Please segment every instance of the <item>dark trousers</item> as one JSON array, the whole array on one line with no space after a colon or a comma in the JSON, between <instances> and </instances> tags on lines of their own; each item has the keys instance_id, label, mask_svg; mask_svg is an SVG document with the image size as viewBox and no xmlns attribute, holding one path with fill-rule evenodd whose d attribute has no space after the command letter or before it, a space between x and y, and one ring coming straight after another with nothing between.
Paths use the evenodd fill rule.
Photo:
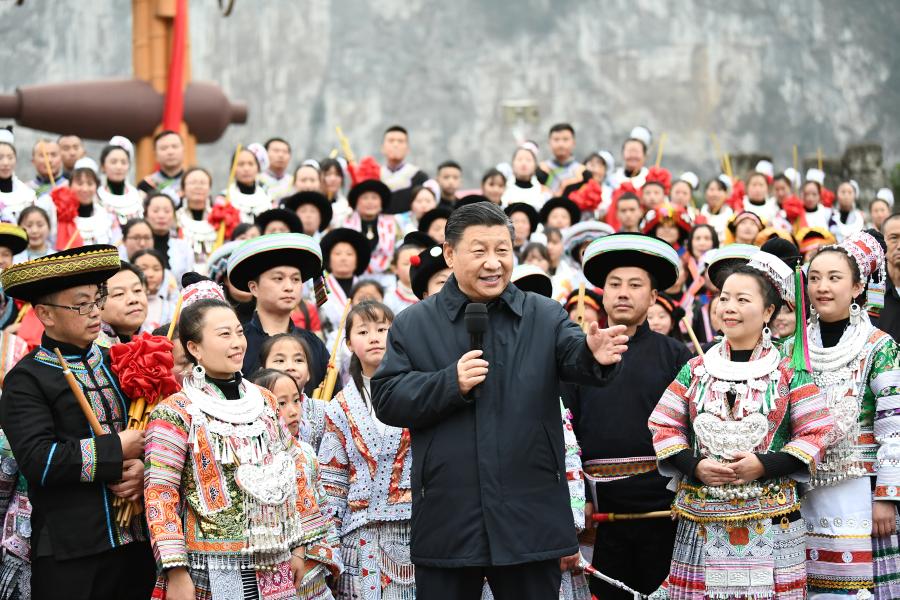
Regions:
<instances>
[{"instance_id":1,"label":"dark trousers","mask_svg":"<svg viewBox=\"0 0 900 600\"><path fill-rule=\"evenodd\" d=\"M604 523L598 524L592 564L605 575L617 580L642 593L649 594L656 590L669 574L677 524L669 519L658 519ZM633 600L631 595L596 578L590 578L591 593L604 600Z\"/></svg>"},{"instance_id":2,"label":"dark trousers","mask_svg":"<svg viewBox=\"0 0 900 600\"><path fill-rule=\"evenodd\" d=\"M152 594L156 576L156 565L149 542L135 542L99 554L75 559L58 561L52 557L37 557L32 562L32 600L56 600L63 597L69 600L148 600Z\"/></svg>"},{"instance_id":3,"label":"dark trousers","mask_svg":"<svg viewBox=\"0 0 900 600\"><path fill-rule=\"evenodd\" d=\"M558 559L510 566L490 567L438 568L415 565L416 597L425 600L480 600L486 579L496 600L558 600L561 578Z\"/></svg>"}]
</instances>

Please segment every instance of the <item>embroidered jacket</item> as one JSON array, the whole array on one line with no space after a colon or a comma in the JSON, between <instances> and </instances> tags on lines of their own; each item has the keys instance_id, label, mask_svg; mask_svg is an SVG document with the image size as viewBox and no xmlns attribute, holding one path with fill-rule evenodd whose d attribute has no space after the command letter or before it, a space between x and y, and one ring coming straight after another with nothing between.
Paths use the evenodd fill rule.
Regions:
<instances>
[{"instance_id":1,"label":"embroidered jacket","mask_svg":"<svg viewBox=\"0 0 900 600\"><path fill-rule=\"evenodd\" d=\"M813 483L818 486L828 485L827 478L832 477L834 485L853 473L864 470L865 474L875 478L874 496L878 499L900 501L900 369L898 365L898 344L885 332L870 326L861 348L853 360L847 354L848 365L831 373L833 381L827 381L829 373L813 373L828 398L829 409L835 421L835 428L828 440L830 446L837 444L844 448L839 438L849 434L855 438L847 448L851 453L848 460L840 460L838 448L829 447L824 456L821 467ZM792 343L786 343L783 352L789 355L793 347ZM836 394L847 394L840 398L832 397ZM820 335L811 329L810 335ZM813 369L818 371L814 360Z\"/></svg>"},{"instance_id":2,"label":"embroidered jacket","mask_svg":"<svg viewBox=\"0 0 900 600\"><path fill-rule=\"evenodd\" d=\"M365 525L373 522L406 520L411 518L411 497L410 484L411 458L409 430L385 425L384 434L380 433L367 405L354 384L350 382L326 407L326 426L319 453L323 481L328 499L328 509L335 520L341 537Z\"/></svg>"},{"instance_id":3,"label":"embroidered jacket","mask_svg":"<svg viewBox=\"0 0 900 600\"><path fill-rule=\"evenodd\" d=\"M247 530L248 497L237 484L238 461L225 460L227 444L238 457L246 446L232 436L222 445L225 435L219 436L223 423L210 417L195 421L198 409L185 392L179 392L162 401L153 411L147 430L145 486L145 504L153 551L161 570L181 566L233 569L252 564L254 554L250 552ZM320 509L325 493L317 482L318 474L313 451L307 445L296 442L276 418L275 400L269 391L258 387L266 403L260 418L264 431L256 432L264 442L259 449L265 465L277 454L287 452L296 465L296 511L301 527L299 538L289 542L307 546L306 558L317 563L307 578L328 571L336 575L341 571L340 557L335 549L336 540L332 524ZM284 571L284 560L272 569L256 570L261 589L269 589L278 582L271 579ZM210 394L219 394L218 389L208 384L203 391ZM242 382L242 396L254 384Z\"/></svg>"},{"instance_id":4,"label":"embroidered jacket","mask_svg":"<svg viewBox=\"0 0 900 600\"><path fill-rule=\"evenodd\" d=\"M112 494L106 485L121 479L123 459L118 433L125 428L129 399L122 394L117 380L108 368L108 355L95 344L84 350L54 341L44 334L41 345L22 359L6 377L0 408L0 421L22 473L29 481L29 494L33 507L33 535L31 541L37 555L41 555L41 548L48 548L55 559L64 560L97 554L145 537L142 528L142 519L137 517L124 530L115 523ZM53 349L59 347L106 434L95 436L68 385ZM49 544L42 539L49 535Z\"/></svg>"},{"instance_id":5,"label":"embroidered jacket","mask_svg":"<svg viewBox=\"0 0 900 600\"><path fill-rule=\"evenodd\" d=\"M726 341L709 349L706 356L693 357L681 370L664 394L648 421L662 474L679 477L665 460L684 450L692 450L696 456L715 458L721 461L739 451L759 453L786 452L812 468L824 453L826 436L833 427L833 421L827 409L824 394L807 377L797 373L789 366L790 359L779 357L771 362L778 367L749 381L738 382L737 398L732 408L727 400L728 382L713 378L704 366L708 356L721 350L731 353ZM786 514L799 509L799 495L793 480L784 478L761 480L762 496L742 499L713 498L704 485L688 477L679 483L673 509L682 517L696 521L740 521ZM751 360L758 362L778 349L773 347L767 350L758 345Z\"/></svg>"},{"instance_id":6,"label":"embroidered jacket","mask_svg":"<svg viewBox=\"0 0 900 600\"><path fill-rule=\"evenodd\" d=\"M27 482L19 470L5 434L0 430L0 514L2 525L2 538L0 538L0 545L4 554L11 554L27 562L31 561L31 544L32 530L31 519L32 507L27 494Z\"/></svg>"}]
</instances>

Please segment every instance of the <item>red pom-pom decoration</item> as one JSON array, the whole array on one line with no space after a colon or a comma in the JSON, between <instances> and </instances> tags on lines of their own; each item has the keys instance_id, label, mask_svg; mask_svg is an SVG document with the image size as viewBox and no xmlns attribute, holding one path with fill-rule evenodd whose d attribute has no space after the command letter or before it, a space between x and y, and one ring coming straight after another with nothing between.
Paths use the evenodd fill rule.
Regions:
<instances>
[{"instance_id":1,"label":"red pom-pom decoration","mask_svg":"<svg viewBox=\"0 0 900 600\"><path fill-rule=\"evenodd\" d=\"M154 336L146 332L134 338L129 342L113 345L110 349L111 368L118 378L122 392L131 399L144 398L149 406L161 399L169 396L179 391L179 386L173 374L174 363L172 341L163 336Z\"/></svg>"}]
</instances>

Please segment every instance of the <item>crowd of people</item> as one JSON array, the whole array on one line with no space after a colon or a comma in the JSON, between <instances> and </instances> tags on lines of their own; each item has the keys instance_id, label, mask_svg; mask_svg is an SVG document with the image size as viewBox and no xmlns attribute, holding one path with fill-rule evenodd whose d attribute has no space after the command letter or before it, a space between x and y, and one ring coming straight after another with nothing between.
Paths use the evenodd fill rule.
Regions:
<instances>
[{"instance_id":1,"label":"crowd of people","mask_svg":"<svg viewBox=\"0 0 900 600\"><path fill-rule=\"evenodd\" d=\"M865 199L852 179L829 191L819 168L802 173L761 160L750 173L701 177L646 164L652 133L636 126L616 152L598 150L577 161L575 129L564 122L550 128L545 152L528 140L481 177L480 189L464 190L461 164L446 159L430 175L409 161L410 135L401 125L384 130L381 157L297 160L283 137L239 147L228 159L230 179L215 186L209 168L187 164L180 134L165 130L154 137L157 171L133 181L134 146L117 135L92 159L74 134L35 143L28 173L10 129L0 129L0 509L0 599L71 598L263 599L560 598L779 598L900 598L900 548L896 502L900 496L900 294L900 223L889 188ZM486 303L491 324L481 349L471 349L462 316L468 304ZM134 390L154 379L172 385L133 428Z\"/></svg>"}]
</instances>

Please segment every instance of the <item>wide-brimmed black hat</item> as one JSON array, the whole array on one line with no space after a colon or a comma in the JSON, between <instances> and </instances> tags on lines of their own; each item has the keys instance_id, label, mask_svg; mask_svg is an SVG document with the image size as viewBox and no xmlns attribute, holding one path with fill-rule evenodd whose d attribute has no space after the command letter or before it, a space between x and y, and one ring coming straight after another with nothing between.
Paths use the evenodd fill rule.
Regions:
<instances>
[{"instance_id":1,"label":"wide-brimmed black hat","mask_svg":"<svg viewBox=\"0 0 900 600\"><path fill-rule=\"evenodd\" d=\"M330 224L333 217L333 208L326 196L318 192L310 191L305 191L296 193L281 200L281 206L286 209L295 213L299 207L308 204L315 206L319 211L321 216L321 220L319 228L320 232L324 231Z\"/></svg>"},{"instance_id":2,"label":"wide-brimmed black hat","mask_svg":"<svg viewBox=\"0 0 900 600\"><path fill-rule=\"evenodd\" d=\"M402 243L404 245L416 246L425 249L438 245L438 243L432 237L425 233L418 231L411 231L404 236Z\"/></svg>"},{"instance_id":3,"label":"wide-brimmed black hat","mask_svg":"<svg viewBox=\"0 0 900 600\"><path fill-rule=\"evenodd\" d=\"M28 245L28 239L26 231L23 228L11 223L0 223L0 246L5 247L10 249L13 255L18 254L25 250Z\"/></svg>"},{"instance_id":4,"label":"wide-brimmed black hat","mask_svg":"<svg viewBox=\"0 0 900 600\"><path fill-rule=\"evenodd\" d=\"M415 296L422 300L428 288L428 283L432 276L441 271L449 268L445 260L441 246L436 245L423 251L411 259L410 276L411 287Z\"/></svg>"},{"instance_id":5,"label":"wide-brimmed black hat","mask_svg":"<svg viewBox=\"0 0 900 600\"><path fill-rule=\"evenodd\" d=\"M281 208L275 208L264 211L255 218L255 223L261 234L265 234L266 227L273 222L281 222L285 224L291 233L303 233L302 223L297 215L292 211Z\"/></svg>"},{"instance_id":6,"label":"wide-brimmed black hat","mask_svg":"<svg viewBox=\"0 0 900 600\"><path fill-rule=\"evenodd\" d=\"M571 221L570 226L580 222L581 216L581 212L578 206L574 201L561 197L556 197L550 199L544 204L539 213L540 223L546 225L550 212L556 208L563 208L568 211Z\"/></svg>"},{"instance_id":7,"label":"wide-brimmed black hat","mask_svg":"<svg viewBox=\"0 0 900 600\"><path fill-rule=\"evenodd\" d=\"M582 260L584 276L596 287L604 287L608 275L612 270L622 267L638 267L648 272L656 282L658 291L668 289L677 281L680 267L680 260L677 253L671 245L657 238L643 234L631 233L617 233L593 241L584 252Z\"/></svg>"},{"instance_id":8,"label":"wide-brimmed black hat","mask_svg":"<svg viewBox=\"0 0 900 600\"><path fill-rule=\"evenodd\" d=\"M449 219L452 212L449 208L439 206L425 213L419 220L418 231L426 234L435 220L440 219Z\"/></svg>"},{"instance_id":9,"label":"wide-brimmed black hat","mask_svg":"<svg viewBox=\"0 0 900 600\"><path fill-rule=\"evenodd\" d=\"M300 269L302 282L322 275L322 251L318 243L309 236L298 233L277 233L264 235L247 240L233 250L228 260L228 279L235 288L242 291L249 291L248 283L270 269L282 266L292 266Z\"/></svg>"},{"instance_id":10,"label":"wide-brimmed black hat","mask_svg":"<svg viewBox=\"0 0 900 600\"><path fill-rule=\"evenodd\" d=\"M105 282L119 271L122 263L116 247L109 245L89 245L63 251L36 259L12 265L3 271L0 275L3 290L8 296L28 302L34 303L43 296L82 285L99 285Z\"/></svg>"},{"instance_id":11,"label":"wide-brimmed black hat","mask_svg":"<svg viewBox=\"0 0 900 600\"><path fill-rule=\"evenodd\" d=\"M548 298L552 297L552 291L553 287L551 278L548 274L535 265L529 264L521 264L514 267L511 277L511 282L517 287L524 292L533 292Z\"/></svg>"},{"instance_id":12,"label":"wide-brimmed black hat","mask_svg":"<svg viewBox=\"0 0 900 600\"><path fill-rule=\"evenodd\" d=\"M377 179L367 179L357 184L351 188L348 194L348 202L351 208L355 210L358 199L364 192L375 192L380 196L382 205L382 212L388 207L391 196L391 192L387 185Z\"/></svg>"},{"instance_id":13,"label":"wide-brimmed black hat","mask_svg":"<svg viewBox=\"0 0 900 600\"><path fill-rule=\"evenodd\" d=\"M508 205L504 210L508 217L511 217L514 212L523 212L528 217L530 224L532 234L535 232L539 223L539 218L537 210L534 207L527 203L522 202L519 202Z\"/></svg>"},{"instance_id":14,"label":"wide-brimmed black hat","mask_svg":"<svg viewBox=\"0 0 900 600\"><path fill-rule=\"evenodd\" d=\"M363 234L355 230L347 228L338 228L330 231L320 240L320 244L322 251L325 269L330 271L330 255L332 250L337 243L344 242L350 244L356 252L357 256L357 263L355 271L355 275L361 275L368 267L371 256L371 249L370 244Z\"/></svg>"}]
</instances>

